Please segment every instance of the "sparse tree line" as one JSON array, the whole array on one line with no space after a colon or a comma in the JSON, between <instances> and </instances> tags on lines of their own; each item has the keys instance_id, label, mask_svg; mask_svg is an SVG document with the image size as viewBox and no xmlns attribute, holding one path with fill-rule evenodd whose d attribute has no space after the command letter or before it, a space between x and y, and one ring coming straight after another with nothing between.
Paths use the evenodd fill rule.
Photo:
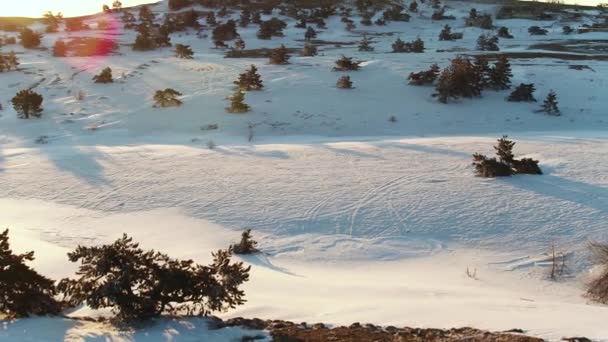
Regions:
<instances>
[{"instance_id":1,"label":"sparse tree line","mask_svg":"<svg viewBox=\"0 0 608 342\"><path fill-rule=\"evenodd\" d=\"M208 265L200 265L191 260L179 260L154 250L144 250L126 234L112 243L98 246L79 246L67 255L69 261L79 265L74 278L67 278L56 281L41 275L26 264L34 260L34 252L16 254L10 249L8 229L0 234L0 313L11 318L26 317L33 315L59 315L62 311L85 304L94 309L111 308L115 314L114 322L131 323L166 315L206 316L212 313L233 308L245 302L245 292L239 287L249 280L250 266L232 260L233 254L247 254L258 253L257 242L253 240L250 230L243 232L240 242L212 253L213 261Z\"/></svg>"}]
</instances>

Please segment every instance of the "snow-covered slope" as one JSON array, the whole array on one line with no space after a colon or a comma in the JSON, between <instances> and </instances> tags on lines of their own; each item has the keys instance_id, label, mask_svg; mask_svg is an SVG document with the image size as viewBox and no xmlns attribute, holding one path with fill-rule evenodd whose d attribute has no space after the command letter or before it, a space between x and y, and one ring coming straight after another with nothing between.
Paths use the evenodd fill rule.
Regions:
<instances>
[{"instance_id":1,"label":"snow-covered slope","mask_svg":"<svg viewBox=\"0 0 608 342\"><path fill-rule=\"evenodd\" d=\"M172 35L172 42L192 45L194 60L176 59L170 48L149 52L131 52L132 30L111 36L122 43L119 55L90 58L50 58L50 52L3 46L2 51L17 50L23 71L0 74L0 101L4 105L0 120L0 224L9 228L17 250L36 250L35 268L54 279L68 276L75 270L64 254L78 245L110 242L126 231L145 247L158 249L176 257L208 261L211 251L235 241L243 229L252 229L265 254L243 259L254 267L251 280L245 287L249 303L223 316L244 316L345 324L355 321L410 326L447 327L470 325L493 330L520 328L555 341L564 336L580 335L607 340L606 307L585 302L584 284L594 272L585 247L590 240L608 241L608 136L606 132L608 62L551 58L512 59L514 83L536 83L538 100L554 88L564 115L556 118L533 112L539 105L505 102L508 91L484 93L483 98L459 100L446 105L431 97L432 88L407 86L406 76L436 63L443 67L459 52L475 53L475 41L483 30L463 27L463 19L474 5L480 12L495 13L496 6L453 1L448 11L458 19L446 22L466 37L461 41L441 42L436 38L445 22L430 21L431 9L426 6L408 22L346 31L335 16L317 39L341 43L320 46L320 57L292 57L290 65L270 66L265 59L228 59L207 39L199 39L194 32ZM31 326L54 325L57 338L84 340L86 335L114 340L190 340L208 333L199 321L165 322L146 333L124 334L96 324L76 326L62 320L24 321L3 326L0 340L41 340ZM502 133L516 139L515 155L539 159L545 175L492 179L475 178L470 164L472 152L492 153L491 146ZM565 37L560 31L564 21L498 20L495 25L510 27L514 40L500 39L501 51L522 52L535 43L571 39L607 39L598 33ZM227 114L224 110L236 76L251 64L258 66L265 85L264 91L247 93L246 101L254 109L248 114ZM15 91L32 86L45 97L42 119L19 120L8 104ZM303 33L289 19L285 37L263 42L255 38L256 25L238 29L249 48L303 45ZM342 73L330 72L335 60L342 54L364 61L361 71L350 73L355 90L337 90L334 83ZM553 244L568 255L569 276L556 283L547 280L547 254ZM182 108L152 109L152 93L170 86L184 94ZM423 54L392 54L389 47L398 36L407 42L421 36L428 50ZM359 42L364 31L388 33L374 37L375 53L363 53L343 42ZM91 77L109 65L116 79L114 84L93 84ZM539 25L550 29L547 37L528 36L527 26ZM236 330L208 340L228 341L242 333ZM43 45L51 46L63 33L45 35ZM167 11L165 2L152 8L161 14ZM477 269L476 279L466 276L466 268ZM79 32L73 36L105 35L98 32ZM92 315L85 307L72 315ZM218 146L212 150L206 146L211 139ZM216 123L218 130L200 130ZM47 144L34 143L42 135ZM85 96L80 100L74 97L81 90ZM250 125L255 138L249 144ZM162 333L176 330L182 335Z\"/></svg>"}]
</instances>

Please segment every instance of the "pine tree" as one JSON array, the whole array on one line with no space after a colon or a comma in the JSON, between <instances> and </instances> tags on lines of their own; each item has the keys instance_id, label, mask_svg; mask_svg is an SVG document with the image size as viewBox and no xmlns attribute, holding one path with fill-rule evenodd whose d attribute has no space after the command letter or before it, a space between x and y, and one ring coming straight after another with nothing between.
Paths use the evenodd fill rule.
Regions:
<instances>
[{"instance_id":1,"label":"pine tree","mask_svg":"<svg viewBox=\"0 0 608 342\"><path fill-rule=\"evenodd\" d=\"M492 88L496 90L500 90L509 89L511 86L511 81L512 73L510 63L506 56L501 55L498 60L495 64L492 70L490 77L490 84Z\"/></svg>"},{"instance_id":2,"label":"pine tree","mask_svg":"<svg viewBox=\"0 0 608 342\"><path fill-rule=\"evenodd\" d=\"M498 29L497 34L498 37L508 39L512 39L513 37L514 36L510 34L508 28L504 26L503 26Z\"/></svg>"},{"instance_id":3,"label":"pine tree","mask_svg":"<svg viewBox=\"0 0 608 342\"><path fill-rule=\"evenodd\" d=\"M155 16L151 11L147 5L145 5L140 8L139 14L139 18L142 23L152 24L155 18Z\"/></svg>"},{"instance_id":4,"label":"pine tree","mask_svg":"<svg viewBox=\"0 0 608 342\"><path fill-rule=\"evenodd\" d=\"M24 48L28 48L29 49L38 47L40 44L42 35L33 31L28 28L26 28L21 31L20 36L21 44L22 44Z\"/></svg>"},{"instance_id":5,"label":"pine tree","mask_svg":"<svg viewBox=\"0 0 608 342\"><path fill-rule=\"evenodd\" d=\"M40 117L43 110L42 108L43 96L31 90L21 90L13 97L11 101L16 112L19 118L28 119L32 117Z\"/></svg>"},{"instance_id":6,"label":"pine tree","mask_svg":"<svg viewBox=\"0 0 608 342\"><path fill-rule=\"evenodd\" d=\"M156 48L156 43L153 38L151 32L150 27L144 23L137 26L138 34L133 45L133 50L139 51L152 50Z\"/></svg>"},{"instance_id":7,"label":"pine tree","mask_svg":"<svg viewBox=\"0 0 608 342\"><path fill-rule=\"evenodd\" d=\"M116 313L118 321L129 323L158 317L164 314L174 315L205 316L213 312L235 307L244 303L244 293L239 287L249 279L250 267L245 267L242 262L231 263L231 250L220 250L213 254L213 263L205 266L196 264L191 260L180 260L171 258L167 255L153 250L146 251L125 234L122 238L109 245L87 247L79 246L72 252L68 254L69 260L80 265L75 279L62 279L57 287L70 305L75 306L85 303L93 309L111 308Z\"/></svg>"},{"instance_id":8,"label":"pine tree","mask_svg":"<svg viewBox=\"0 0 608 342\"><path fill-rule=\"evenodd\" d=\"M437 64L433 64L429 70L421 71L422 72L412 73L408 76L409 84L419 86L432 85L439 75L440 69Z\"/></svg>"},{"instance_id":9,"label":"pine tree","mask_svg":"<svg viewBox=\"0 0 608 342\"><path fill-rule=\"evenodd\" d=\"M290 56L286 47L282 44L280 44L282 45L278 48L271 50L269 56L269 63L272 64L288 64L288 63Z\"/></svg>"},{"instance_id":10,"label":"pine tree","mask_svg":"<svg viewBox=\"0 0 608 342\"><path fill-rule=\"evenodd\" d=\"M305 41L310 41L316 38L317 37L317 33L313 28L309 26L306 31L305 34Z\"/></svg>"},{"instance_id":11,"label":"pine tree","mask_svg":"<svg viewBox=\"0 0 608 342\"><path fill-rule=\"evenodd\" d=\"M311 44L305 44L302 51L302 56L310 57L312 56L316 56L318 51L317 50L316 46L315 46Z\"/></svg>"},{"instance_id":12,"label":"pine tree","mask_svg":"<svg viewBox=\"0 0 608 342\"><path fill-rule=\"evenodd\" d=\"M17 66L20 64L16 55L15 52L11 51L8 55L0 54L0 72L2 72L9 71L13 69L17 69Z\"/></svg>"},{"instance_id":13,"label":"pine tree","mask_svg":"<svg viewBox=\"0 0 608 342\"><path fill-rule=\"evenodd\" d=\"M453 40L451 30L451 28L447 23L442 30L439 35L439 39L440 41L444 41Z\"/></svg>"},{"instance_id":14,"label":"pine tree","mask_svg":"<svg viewBox=\"0 0 608 342\"><path fill-rule=\"evenodd\" d=\"M402 40L399 38L397 38L395 42L392 45L392 52L397 53L407 52L407 50L406 43Z\"/></svg>"},{"instance_id":15,"label":"pine tree","mask_svg":"<svg viewBox=\"0 0 608 342\"><path fill-rule=\"evenodd\" d=\"M263 82L257 68L253 65L251 65L250 69L244 73L240 74L238 80L234 82L239 88L239 89L244 91L259 90L263 89Z\"/></svg>"},{"instance_id":16,"label":"pine tree","mask_svg":"<svg viewBox=\"0 0 608 342\"><path fill-rule=\"evenodd\" d=\"M336 67L333 68L333 71L356 71L360 69L360 62L353 61L352 58L347 57L343 55L342 56L339 60L335 61Z\"/></svg>"},{"instance_id":17,"label":"pine tree","mask_svg":"<svg viewBox=\"0 0 608 342\"><path fill-rule=\"evenodd\" d=\"M213 11L211 11L207 13L206 20L207 24L212 27L217 25L217 22L215 14Z\"/></svg>"},{"instance_id":18,"label":"pine tree","mask_svg":"<svg viewBox=\"0 0 608 342\"><path fill-rule=\"evenodd\" d=\"M370 51L374 51L374 47L372 45L371 47L371 42L365 34L363 37L363 38L359 44L358 49L360 51L365 51L369 52Z\"/></svg>"},{"instance_id":19,"label":"pine tree","mask_svg":"<svg viewBox=\"0 0 608 342\"><path fill-rule=\"evenodd\" d=\"M498 51L500 50L498 46L498 37L496 36L491 36L483 34L478 37L477 42L477 49L480 51Z\"/></svg>"},{"instance_id":20,"label":"pine tree","mask_svg":"<svg viewBox=\"0 0 608 342\"><path fill-rule=\"evenodd\" d=\"M171 88L166 88L165 90L157 90L153 98L155 102L153 108L162 108L167 107L180 106L183 102L177 98L183 94Z\"/></svg>"},{"instance_id":21,"label":"pine tree","mask_svg":"<svg viewBox=\"0 0 608 342\"><path fill-rule=\"evenodd\" d=\"M506 135L499 139L498 140L498 145L494 147L496 154L499 158L499 162L500 161L508 165L511 165L514 159L514 156L512 151L515 144L515 142L508 139Z\"/></svg>"},{"instance_id":22,"label":"pine tree","mask_svg":"<svg viewBox=\"0 0 608 342\"><path fill-rule=\"evenodd\" d=\"M548 94L543 103L542 107L542 111L550 115L558 116L562 114L561 113L558 107L558 103L556 94L552 89Z\"/></svg>"},{"instance_id":23,"label":"pine tree","mask_svg":"<svg viewBox=\"0 0 608 342\"><path fill-rule=\"evenodd\" d=\"M189 45L177 44L175 46L176 50L175 51L175 56L179 58L188 59L192 59L193 57L193 51Z\"/></svg>"},{"instance_id":24,"label":"pine tree","mask_svg":"<svg viewBox=\"0 0 608 342\"><path fill-rule=\"evenodd\" d=\"M97 83L113 83L112 71L110 67L106 67L101 71L99 75L94 75L93 80Z\"/></svg>"},{"instance_id":25,"label":"pine tree","mask_svg":"<svg viewBox=\"0 0 608 342\"><path fill-rule=\"evenodd\" d=\"M249 8L246 7L242 9L239 20L239 26L244 28L248 26L251 21L251 13L249 9Z\"/></svg>"},{"instance_id":26,"label":"pine tree","mask_svg":"<svg viewBox=\"0 0 608 342\"><path fill-rule=\"evenodd\" d=\"M336 87L340 89L352 89L352 82L350 76L343 76L339 78L336 84Z\"/></svg>"},{"instance_id":27,"label":"pine tree","mask_svg":"<svg viewBox=\"0 0 608 342\"><path fill-rule=\"evenodd\" d=\"M529 158L524 158L520 160L514 158L513 149L515 142L511 141L506 135L499 139L497 144L494 148L498 158L489 158L483 155L476 153L473 156L473 162L477 175L481 177L495 177L510 176L514 174L542 174L542 171L538 165L539 161Z\"/></svg>"},{"instance_id":28,"label":"pine tree","mask_svg":"<svg viewBox=\"0 0 608 342\"><path fill-rule=\"evenodd\" d=\"M410 3L409 7L409 11L412 12L417 12L418 10L418 3L414 0Z\"/></svg>"},{"instance_id":29,"label":"pine tree","mask_svg":"<svg viewBox=\"0 0 608 342\"><path fill-rule=\"evenodd\" d=\"M239 36L235 42L235 44L234 48L237 50L241 51L245 49L246 47L245 41Z\"/></svg>"},{"instance_id":30,"label":"pine tree","mask_svg":"<svg viewBox=\"0 0 608 342\"><path fill-rule=\"evenodd\" d=\"M463 97L468 98L480 96L481 90L478 78L473 65L468 59L462 57L458 57L451 60L451 65L442 72L438 80L434 96L438 97L439 101L446 104L449 98L456 98Z\"/></svg>"},{"instance_id":31,"label":"pine tree","mask_svg":"<svg viewBox=\"0 0 608 342\"><path fill-rule=\"evenodd\" d=\"M258 253L259 251L256 246L259 245L257 241L253 240L250 228L242 233L241 237L241 241L237 244L230 247L233 253L239 255L244 255Z\"/></svg>"},{"instance_id":32,"label":"pine tree","mask_svg":"<svg viewBox=\"0 0 608 342\"><path fill-rule=\"evenodd\" d=\"M535 89L534 84L526 84L522 83L516 87L510 95L507 100L510 102L537 102L533 95Z\"/></svg>"},{"instance_id":33,"label":"pine tree","mask_svg":"<svg viewBox=\"0 0 608 342\"><path fill-rule=\"evenodd\" d=\"M34 260L34 252L30 252L23 254L14 254L10 247L8 233L8 229L0 234L0 313L8 315L9 318L27 317L30 315L53 315L58 314L61 310L61 306L54 298L56 293L54 281L41 275L26 265L26 262L30 262Z\"/></svg>"},{"instance_id":34,"label":"pine tree","mask_svg":"<svg viewBox=\"0 0 608 342\"><path fill-rule=\"evenodd\" d=\"M230 113L244 113L250 111L250 106L244 103L245 95L240 89L237 89L234 94L230 97L229 98L230 102L230 107L226 108L226 111Z\"/></svg>"},{"instance_id":35,"label":"pine tree","mask_svg":"<svg viewBox=\"0 0 608 342\"><path fill-rule=\"evenodd\" d=\"M492 72L492 70L489 65L487 58L483 56L477 55L476 54L473 64L474 71L479 85L480 89L487 89L491 84L490 80Z\"/></svg>"}]
</instances>

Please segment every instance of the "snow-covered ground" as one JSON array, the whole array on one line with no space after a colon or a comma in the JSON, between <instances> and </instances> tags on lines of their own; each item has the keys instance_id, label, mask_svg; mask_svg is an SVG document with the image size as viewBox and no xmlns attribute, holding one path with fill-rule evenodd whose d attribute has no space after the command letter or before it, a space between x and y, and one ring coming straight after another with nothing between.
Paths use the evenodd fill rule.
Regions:
<instances>
[{"instance_id":1,"label":"snow-covered ground","mask_svg":"<svg viewBox=\"0 0 608 342\"><path fill-rule=\"evenodd\" d=\"M494 330L521 328L531 334L554 340L577 335L608 341L607 307L586 302L583 285L593 273L586 247L590 240L608 241L608 97L608 63L600 61L572 61L545 58L512 60L515 84L535 82L539 100L552 88L557 92L563 116L552 117L533 112L539 104L517 104L504 101L509 92L485 92L483 98L440 104L430 96L432 88L407 86L406 76L435 62L444 67L457 52L440 52L436 49L474 49L476 39L483 30L461 27L471 4L450 1L456 20L448 22L455 32L465 32L463 41L439 42L436 37L445 22L430 22L430 9L426 7L408 23L357 29L397 33L375 37L375 53L361 53L353 46L322 46L320 57L293 57L289 66L268 66L265 59L225 59L221 50L212 49L210 39L197 39L194 33L172 36L172 42L192 45L195 60L174 59L170 48L141 54L123 45L119 56L88 58L50 58L50 51L25 51L12 45L1 51L18 50L23 72L0 73L0 100L4 107L0 119L0 225L11 228L11 238L17 251L36 250L35 269L55 279L71 275L75 269L64 255L79 244L107 243L128 232L146 248L156 248L173 256L207 262L211 251L235 242L243 229L251 229L265 254L242 259L253 266L251 280L245 287L248 303L221 316L241 316L343 324L355 322L446 328L465 325ZM168 320L140 332L120 332L103 325L54 319L6 321L0 330L0 341L38 341L47 339L41 327L54 327L52 340L84 340L95 338L122 341L158 339L168 341L196 340L225 341L243 335L237 328L212 336L201 320ZM472 152L492 153L492 145L504 133L516 140L515 155L539 159L545 175L492 179L475 178L470 164ZM529 45L550 40L607 38L597 34L562 36L560 21L500 20L495 25L509 27L516 39L499 41L502 51L525 51ZM253 111L241 116L224 112L234 79L250 64L259 66L266 89L246 94ZM43 118L35 120L18 120L8 102L17 90L34 85L45 98ZM263 42L255 38L256 26L238 29L249 47L302 46L303 31L290 22L285 37ZM356 89L337 90L334 83L341 74L329 71L341 53L365 61L361 71L350 73ZM548 253L553 245L568 255L569 276L557 282L547 280ZM183 93L184 106L174 109L152 109L152 93L170 86ZM361 32L346 32L336 16L317 39L347 42L360 40ZM409 42L419 36L426 42L426 54L387 54L397 36ZM112 85L93 84L91 77L109 65L117 81ZM527 27L535 24L550 28L547 37L528 36ZM124 44L133 42L133 31L116 36ZM45 35L43 45L50 46L62 33ZM475 4L480 12L495 12L495 6ZM71 315L84 316L93 314L84 307ZM200 130L209 124L219 124L218 131ZM83 100L74 99L79 90L86 94ZM212 150L206 146L211 139L218 145ZM34 143L42 135L48 144ZM249 144L250 124L255 136ZM571 65L589 66L579 71ZM101 33L71 33L76 36Z\"/></svg>"}]
</instances>

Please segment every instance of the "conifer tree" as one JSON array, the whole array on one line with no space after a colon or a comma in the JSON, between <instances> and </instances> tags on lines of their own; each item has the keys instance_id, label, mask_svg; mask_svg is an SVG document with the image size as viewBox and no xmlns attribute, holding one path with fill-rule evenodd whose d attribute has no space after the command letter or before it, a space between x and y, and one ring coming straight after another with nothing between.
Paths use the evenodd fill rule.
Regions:
<instances>
[{"instance_id":1,"label":"conifer tree","mask_svg":"<svg viewBox=\"0 0 608 342\"><path fill-rule=\"evenodd\" d=\"M498 37L508 39L512 39L513 37L513 35L511 35L507 27L503 26L498 29L497 34Z\"/></svg>"},{"instance_id":2,"label":"conifer tree","mask_svg":"<svg viewBox=\"0 0 608 342\"><path fill-rule=\"evenodd\" d=\"M251 21L251 13L249 9L250 8L244 7L241 12L239 20L239 26L244 28L248 26Z\"/></svg>"},{"instance_id":3,"label":"conifer tree","mask_svg":"<svg viewBox=\"0 0 608 342\"><path fill-rule=\"evenodd\" d=\"M439 35L439 39L440 41L444 41L453 40L451 30L451 28L447 23L442 30Z\"/></svg>"},{"instance_id":4,"label":"conifer tree","mask_svg":"<svg viewBox=\"0 0 608 342\"><path fill-rule=\"evenodd\" d=\"M13 69L17 69L18 65L20 64L16 55L12 50L9 54L3 55L5 54L0 54L0 72L2 72L9 71Z\"/></svg>"},{"instance_id":5,"label":"conifer tree","mask_svg":"<svg viewBox=\"0 0 608 342\"><path fill-rule=\"evenodd\" d=\"M313 28L309 26L306 31L305 34L305 41L310 41L316 38L317 37L317 33Z\"/></svg>"},{"instance_id":6,"label":"conifer tree","mask_svg":"<svg viewBox=\"0 0 608 342\"><path fill-rule=\"evenodd\" d=\"M34 260L34 252L30 252L23 254L14 254L10 247L8 233L8 229L0 234L0 313L5 314L10 318L28 317L30 315L53 315L58 314L61 310L61 306L54 298L56 292L54 281L41 275L27 265L26 262L30 262Z\"/></svg>"},{"instance_id":7,"label":"conifer tree","mask_svg":"<svg viewBox=\"0 0 608 342\"><path fill-rule=\"evenodd\" d=\"M437 64L433 64L428 71L427 70L415 73L413 72L408 76L409 84L419 86L432 85L439 75L440 69Z\"/></svg>"},{"instance_id":8,"label":"conifer tree","mask_svg":"<svg viewBox=\"0 0 608 342\"><path fill-rule=\"evenodd\" d=\"M28 119L31 117L40 117L43 110L42 108L43 96L31 90L21 90L13 97L11 101L16 112L19 118Z\"/></svg>"},{"instance_id":9,"label":"conifer tree","mask_svg":"<svg viewBox=\"0 0 608 342\"><path fill-rule=\"evenodd\" d=\"M26 28L21 31L20 36L21 44L22 44L24 48L28 48L29 49L38 47L41 43L41 39L42 35L33 31L28 28Z\"/></svg>"},{"instance_id":10,"label":"conifer tree","mask_svg":"<svg viewBox=\"0 0 608 342\"><path fill-rule=\"evenodd\" d=\"M353 61L352 58L347 57L343 55L342 56L339 60L335 61L336 67L333 68L333 71L356 71L360 69L360 62Z\"/></svg>"},{"instance_id":11,"label":"conifer tree","mask_svg":"<svg viewBox=\"0 0 608 342\"><path fill-rule=\"evenodd\" d=\"M239 89L243 91L260 90L263 88L263 82L257 68L253 65L251 65L250 69L244 73L240 74L238 80L234 82L239 88Z\"/></svg>"},{"instance_id":12,"label":"conifer tree","mask_svg":"<svg viewBox=\"0 0 608 342\"><path fill-rule=\"evenodd\" d=\"M207 13L206 17L206 21L209 26L213 26L212 27L217 25L217 22L215 14L213 11L211 11Z\"/></svg>"},{"instance_id":13,"label":"conifer tree","mask_svg":"<svg viewBox=\"0 0 608 342\"><path fill-rule=\"evenodd\" d=\"M417 12L418 10L418 2L417 4L416 0L414 0L410 3L409 7L409 11L412 12Z\"/></svg>"},{"instance_id":14,"label":"conifer tree","mask_svg":"<svg viewBox=\"0 0 608 342\"><path fill-rule=\"evenodd\" d=\"M473 64L474 71L479 85L480 89L486 89L490 86L491 82L490 80L492 72L492 68L490 68L487 58L483 56L477 55L476 54Z\"/></svg>"},{"instance_id":15,"label":"conifer tree","mask_svg":"<svg viewBox=\"0 0 608 342\"><path fill-rule=\"evenodd\" d=\"M364 51L368 52L370 51L374 51L374 47L372 46L371 45L371 41L365 34L360 42L358 48L359 51Z\"/></svg>"},{"instance_id":16,"label":"conifer tree","mask_svg":"<svg viewBox=\"0 0 608 342\"><path fill-rule=\"evenodd\" d=\"M491 36L483 34L478 37L477 42L477 50L482 51L498 51L500 50L498 46L498 37L496 36Z\"/></svg>"},{"instance_id":17,"label":"conifer tree","mask_svg":"<svg viewBox=\"0 0 608 342\"><path fill-rule=\"evenodd\" d=\"M463 97L468 98L480 96L481 92L478 77L476 74L473 64L467 59L462 57L457 57L451 61L451 65L442 71L437 82L436 91L434 96L438 97L439 101L446 104L449 98L456 98Z\"/></svg>"},{"instance_id":18,"label":"conifer tree","mask_svg":"<svg viewBox=\"0 0 608 342\"><path fill-rule=\"evenodd\" d=\"M352 89L352 82L350 76L343 76L339 78L336 84L336 87L340 89Z\"/></svg>"},{"instance_id":19,"label":"conifer tree","mask_svg":"<svg viewBox=\"0 0 608 342\"><path fill-rule=\"evenodd\" d=\"M317 50L316 46L315 46L311 44L305 44L302 51L302 56L310 57L312 56L316 56L318 51Z\"/></svg>"},{"instance_id":20,"label":"conifer tree","mask_svg":"<svg viewBox=\"0 0 608 342\"><path fill-rule=\"evenodd\" d=\"M543 103L542 107L542 111L550 115L558 116L562 114L561 113L558 107L558 103L556 94L552 89L548 94Z\"/></svg>"},{"instance_id":21,"label":"conifer tree","mask_svg":"<svg viewBox=\"0 0 608 342\"><path fill-rule=\"evenodd\" d=\"M193 57L193 51L189 45L177 44L175 46L176 50L175 51L175 56L179 58L188 59L192 59Z\"/></svg>"},{"instance_id":22,"label":"conifer tree","mask_svg":"<svg viewBox=\"0 0 608 342\"><path fill-rule=\"evenodd\" d=\"M511 81L512 73L510 63L506 56L501 55L496 63L495 63L490 76L490 84L492 88L496 90L500 90L509 89L511 86Z\"/></svg>"},{"instance_id":23,"label":"conifer tree","mask_svg":"<svg viewBox=\"0 0 608 342\"><path fill-rule=\"evenodd\" d=\"M242 233L240 242L238 244L232 245L230 249L232 250L234 254L240 255L244 255L258 253L259 251L257 248L258 242L254 240L251 233L251 228Z\"/></svg>"},{"instance_id":24,"label":"conifer tree","mask_svg":"<svg viewBox=\"0 0 608 342\"><path fill-rule=\"evenodd\" d=\"M235 42L235 44L234 48L237 50L241 51L245 49L246 47L245 41L239 36Z\"/></svg>"},{"instance_id":25,"label":"conifer tree","mask_svg":"<svg viewBox=\"0 0 608 342\"><path fill-rule=\"evenodd\" d=\"M288 64L288 63L290 56L286 47L282 44L280 44L282 45L278 48L271 50L269 56L269 63L272 64Z\"/></svg>"},{"instance_id":26,"label":"conifer tree","mask_svg":"<svg viewBox=\"0 0 608 342\"><path fill-rule=\"evenodd\" d=\"M394 43L392 45L392 52L396 53L407 52L406 43L398 37Z\"/></svg>"},{"instance_id":27,"label":"conifer tree","mask_svg":"<svg viewBox=\"0 0 608 342\"><path fill-rule=\"evenodd\" d=\"M112 71L110 67L106 67L101 71L99 75L94 75L93 80L97 83L111 83L113 82Z\"/></svg>"},{"instance_id":28,"label":"conifer tree","mask_svg":"<svg viewBox=\"0 0 608 342\"><path fill-rule=\"evenodd\" d=\"M537 102L533 95L535 89L534 84L526 84L522 83L516 87L510 95L507 100L510 102Z\"/></svg>"},{"instance_id":29,"label":"conifer tree","mask_svg":"<svg viewBox=\"0 0 608 342\"><path fill-rule=\"evenodd\" d=\"M167 107L180 106L183 102L177 98L183 94L171 88L166 88L165 90L157 90L153 98L155 102L154 108L162 108Z\"/></svg>"},{"instance_id":30,"label":"conifer tree","mask_svg":"<svg viewBox=\"0 0 608 342\"><path fill-rule=\"evenodd\" d=\"M238 88L230 98L229 96L230 103L230 107L226 108L226 111L230 113L244 113L250 111L250 106L244 103L245 98L245 94L239 89Z\"/></svg>"}]
</instances>

